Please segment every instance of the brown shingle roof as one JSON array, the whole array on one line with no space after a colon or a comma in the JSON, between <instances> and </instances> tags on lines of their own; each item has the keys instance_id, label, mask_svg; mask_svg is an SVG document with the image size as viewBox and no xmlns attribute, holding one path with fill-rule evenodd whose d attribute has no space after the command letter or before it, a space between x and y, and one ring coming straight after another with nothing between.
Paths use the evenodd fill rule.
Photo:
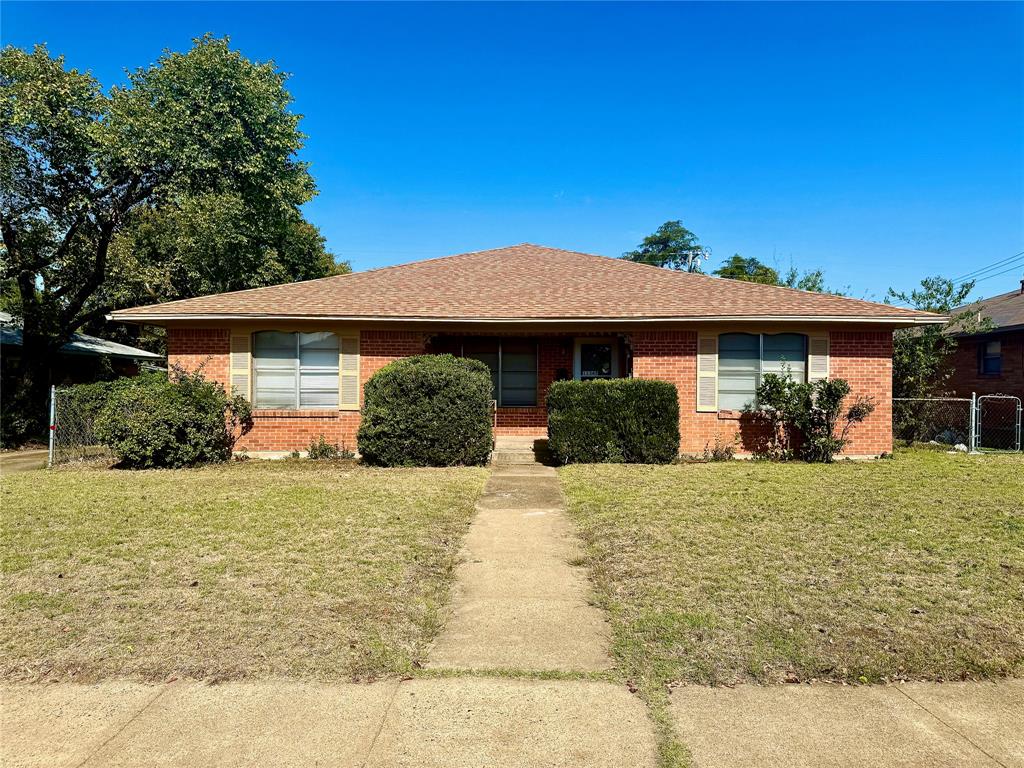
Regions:
<instances>
[{"instance_id":1,"label":"brown shingle roof","mask_svg":"<svg viewBox=\"0 0 1024 768\"><path fill-rule=\"evenodd\" d=\"M950 314L954 316L968 310L990 320L993 326L992 331L1001 331L1016 330L1024 327L1024 281L1022 281L1022 288L986 299L982 299L967 305L952 310ZM951 327L948 331L956 333L957 327Z\"/></svg>"},{"instance_id":2,"label":"brown shingle roof","mask_svg":"<svg viewBox=\"0 0 1024 768\"><path fill-rule=\"evenodd\" d=\"M233 317L483 320L678 319L819 317L849 320L872 320L908 324L938 320L936 315L860 300L680 272L618 259L526 244L468 253L315 280L208 296L116 311L111 318L121 320L150 321L214 316Z\"/></svg>"}]
</instances>

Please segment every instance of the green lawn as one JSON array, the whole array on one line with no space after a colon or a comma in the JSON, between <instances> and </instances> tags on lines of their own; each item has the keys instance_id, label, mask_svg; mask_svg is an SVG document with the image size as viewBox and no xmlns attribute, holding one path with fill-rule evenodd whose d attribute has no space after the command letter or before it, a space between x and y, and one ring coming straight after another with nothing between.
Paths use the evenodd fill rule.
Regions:
<instances>
[{"instance_id":1,"label":"green lawn","mask_svg":"<svg viewBox=\"0 0 1024 768\"><path fill-rule=\"evenodd\" d=\"M7 679L98 679L123 676L159 681L172 675L211 679L274 676L320 679L368 678L410 671L439 627L460 544L486 477L485 469L375 470L342 463L250 462L193 470L171 471L62 470L11 475L0 480L2 583L0 587L0 675Z\"/></svg>"},{"instance_id":2,"label":"green lawn","mask_svg":"<svg viewBox=\"0 0 1024 768\"><path fill-rule=\"evenodd\" d=\"M573 466L559 470L571 513L586 543L586 560L614 628L614 651L625 674L650 683L808 680L961 679L1024 674L1024 459L1018 456L970 456L915 450L898 452L893 460L825 465L737 462L656 467L615 465Z\"/></svg>"}]
</instances>

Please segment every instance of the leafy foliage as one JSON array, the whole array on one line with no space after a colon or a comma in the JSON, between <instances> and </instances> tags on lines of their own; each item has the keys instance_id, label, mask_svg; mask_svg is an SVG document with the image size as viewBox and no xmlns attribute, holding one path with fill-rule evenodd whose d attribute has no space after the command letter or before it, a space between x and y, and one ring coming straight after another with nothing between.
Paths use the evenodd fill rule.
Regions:
<instances>
[{"instance_id":1,"label":"leafy foliage","mask_svg":"<svg viewBox=\"0 0 1024 768\"><path fill-rule=\"evenodd\" d=\"M353 457L353 452L334 443L328 442L323 434L320 434L318 438L312 439L307 449L307 458L315 460L335 460L345 458L349 459Z\"/></svg>"},{"instance_id":2,"label":"leafy foliage","mask_svg":"<svg viewBox=\"0 0 1024 768\"><path fill-rule=\"evenodd\" d=\"M691 272L701 272L701 262L710 257L710 251L699 244L697 236L684 227L679 219L663 223L654 234L645 237L638 249L624 253L622 258L632 261L657 266Z\"/></svg>"},{"instance_id":3,"label":"leafy foliage","mask_svg":"<svg viewBox=\"0 0 1024 768\"><path fill-rule=\"evenodd\" d=\"M716 276L748 282L792 288L819 293L831 293L837 295L843 295L841 291L826 288L823 270L819 269L805 272L801 275L795 267L791 267L782 277L776 269L766 265L755 257L744 257L739 254L735 254L712 274Z\"/></svg>"},{"instance_id":4,"label":"leafy foliage","mask_svg":"<svg viewBox=\"0 0 1024 768\"><path fill-rule=\"evenodd\" d=\"M748 413L769 427L768 443L760 453L766 458L786 460L797 454L807 462L833 463L834 457L849 443L849 432L853 426L862 422L873 412L875 405L871 399L859 395L844 411L844 404L850 392L850 384L844 379L828 379L811 382L795 382L787 371L786 375L765 374L757 390L757 406L748 409Z\"/></svg>"},{"instance_id":5,"label":"leafy foliage","mask_svg":"<svg viewBox=\"0 0 1024 768\"><path fill-rule=\"evenodd\" d=\"M549 450L560 464L614 462L659 464L672 462L678 457L680 440L678 395L675 386L669 382L641 379L614 379L586 381L557 381L552 384L547 395Z\"/></svg>"},{"instance_id":6,"label":"leafy foliage","mask_svg":"<svg viewBox=\"0 0 1024 768\"><path fill-rule=\"evenodd\" d=\"M0 52L0 231L3 241L2 283L4 303L23 320L22 360L14 407L26 413L42 413L52 354L78 329L97 330L106 312L120 307L325 275L336 267L316 229L302 218L299 207L316 193L306 165L294 159L304 140L284 86L286 78L272 63L253 63L229 48L228 40L205 36L186 53L165 53L154 65L130 72L127 84L105 92L89 73L66 68L63 57L54 57L41 45L30 52L8 46Z\"/></svg>"},{"instance_id":7,"label":"leafy foliage","mask_svg":"<svg viewBox=\"0 0 1024 768\"><path fill-rule=\"evenodd\" d=\"M121 380L111 385L95 424L96 435L119 456L121 466L130 469L157 468L178 468L227 461L231 456L237 430L247 428L251 421L251 408L241 396L229 397L220 384L205 380L200 372L190 372L174 367L167 378L158 375Z\"/></svg>"},{"instance_id":8,"label":"leafy foliage","mask_svg":"<svg viewBox=\"0 0 1024 768\"><path fill-rule=\"evenodd\" d=\"M939 276L923 278L921 287L908 293L889 289L887 299L911 306L916 309L951 316L949 326L930 325L898 330L894 333L893 368L893 397L925 397L942 394L953 371L949 364L950 355L957 349L957 338L949 330L961 333L979 333L991 328L991 320L978 318L969 308L956 312L964 303L974 287L974 280L960 285Z\"/></svg>"},{"instance_id":9,"label":"leafy foliage","mask_svg":"<svg viewBox=\"0 0 1024 768\"><path fill-rule=\"evenodd\" d=\"M359 451L365 463L381 466L447 466L484 464L488 460L493 444L490 408L492 389L490 371L484 363L450 355L420 355L401 359L391 363L375 373L365 385L362 418L357 437Z\"/></svg>"}]
</instances>

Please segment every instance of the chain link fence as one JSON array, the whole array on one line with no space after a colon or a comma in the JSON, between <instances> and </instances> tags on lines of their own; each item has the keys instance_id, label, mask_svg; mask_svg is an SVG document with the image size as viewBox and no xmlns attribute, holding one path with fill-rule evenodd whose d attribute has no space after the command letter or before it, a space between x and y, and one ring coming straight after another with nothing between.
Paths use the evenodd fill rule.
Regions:
<instances>
[{"instance_id":1,"label":"chain link fence","mask_svg":"<svg viewBox=\"0 0 1024 768\"><path fill-rule=\"evenodd\" d=\"M94 432L95 408L89 407L69 389L51 388L48 466L54 466L76 462L109 462L115 458L110 449L100 443Z\"/></svg>"},{"instance_id":2,"label":"chain link fence","mask_svg":"<svg viewBox=\"0 0 1024 768\"><path fill-rule=\"evenodd\" d=\"M1014 451L1021 451L1021 401L1018 397L999 395L984 395L977 398L976 432L975 448L979 450Z\"/></svg>"},{"instance_id":3,"label":"chain link fence","mask_svg":"<svg viewBox=\"0 0 1024 768\"><path fill-rule=\"evenodd\" d=\"M969 398L893 398L893 438L907 444L918 443L936 443L952 446L962 446L962 450L1021 451L1021 399L1014 396L1002 395L973 396Z\"/></svg>"}]
</instances>

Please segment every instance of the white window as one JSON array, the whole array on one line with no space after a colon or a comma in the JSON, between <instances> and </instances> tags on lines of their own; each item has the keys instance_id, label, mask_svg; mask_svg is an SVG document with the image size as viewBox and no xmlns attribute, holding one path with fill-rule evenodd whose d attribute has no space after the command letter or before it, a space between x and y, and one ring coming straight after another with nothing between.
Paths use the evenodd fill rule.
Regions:
<instances>
[{"instance_id":1,"label":"white window","mask_svg":"<svg viewBox=\"0 0 1024 768\"><path fill-rule=\"evenodd\" d=\"M338 407L339 383L339 341L335 334L326 332L306 333L267 331L255 333L253 338L254 406L258 409L321 409Z\"/></svg>"},{"instance_id":2,"label":"white window","mask_svg":"<svg viewBox=\"0 0 1024 768\"><path fill-rule=\"evenodd\" d=\"M718 408L724 410L741 410L754 403L757 389L764 374L769 373L782 374L788 370L795 381L806 382L807 354L807 336L800 334L764 334L730 333L720 335L718 342Z\"/></svg>"}]
</instances>

